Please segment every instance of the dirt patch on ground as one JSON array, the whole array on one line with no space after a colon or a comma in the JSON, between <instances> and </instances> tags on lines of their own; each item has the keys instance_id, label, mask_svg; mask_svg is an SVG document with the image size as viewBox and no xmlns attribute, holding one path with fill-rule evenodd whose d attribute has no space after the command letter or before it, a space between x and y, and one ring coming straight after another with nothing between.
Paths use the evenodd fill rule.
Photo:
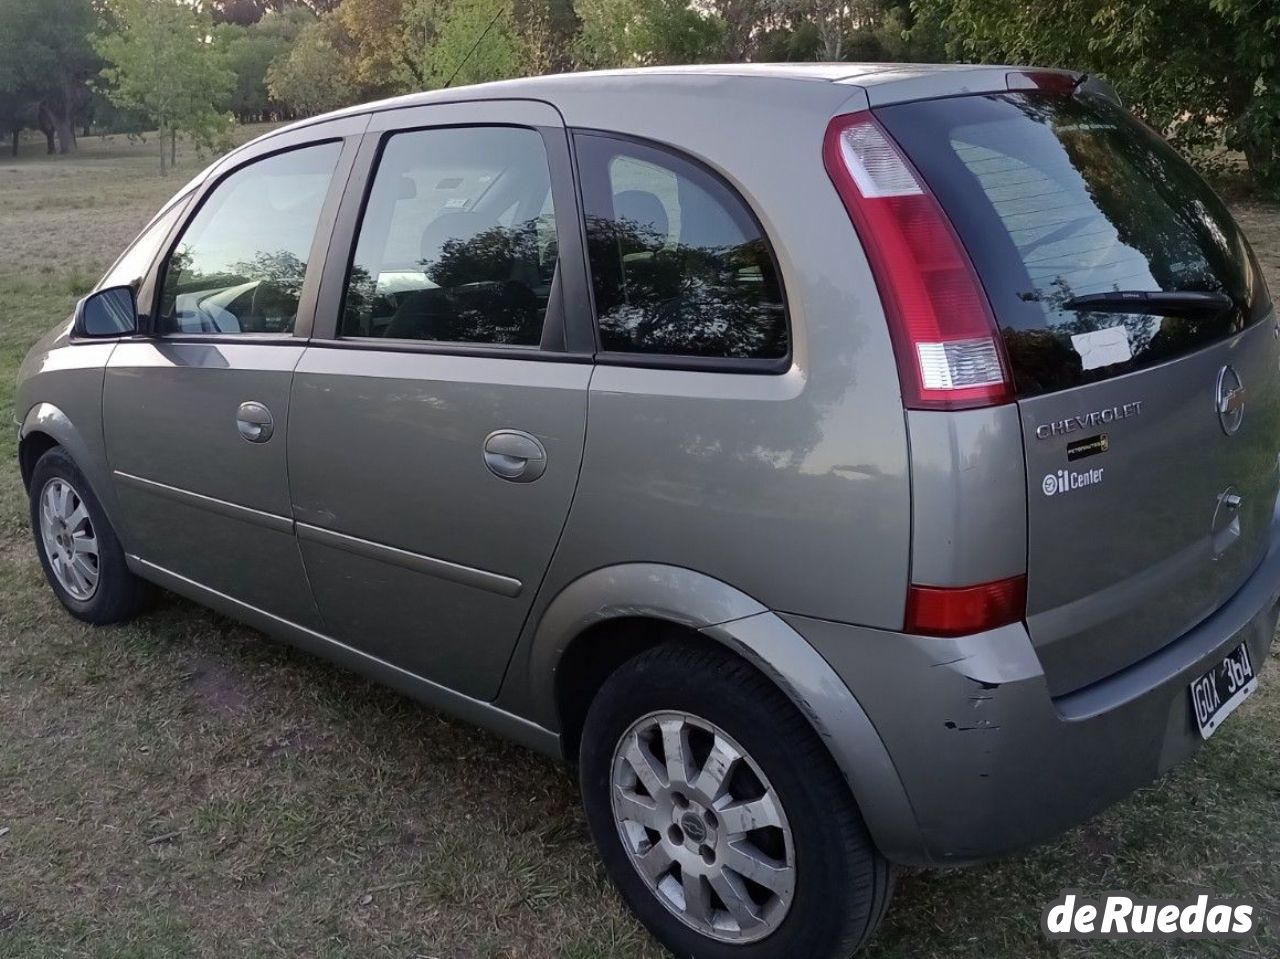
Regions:
<instances>
[{"instance_id":1,"label":"dirt patch on ground","mask_svg":"<svg viewBox=\"0 0 1280 959\"><path fill-rule=\"evenodd\" d=\"M192 661L188 681L189 689L205 707L215 714L226 716L236 715L247 710L251 701L247 684L229 668L227 662L210 657L200 657Z\"/></svg>"}]
</instances>

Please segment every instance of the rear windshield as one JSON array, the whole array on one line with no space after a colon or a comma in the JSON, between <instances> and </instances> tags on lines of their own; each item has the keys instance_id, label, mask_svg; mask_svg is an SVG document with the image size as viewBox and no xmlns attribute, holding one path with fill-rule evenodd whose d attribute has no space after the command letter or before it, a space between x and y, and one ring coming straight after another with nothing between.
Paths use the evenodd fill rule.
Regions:
<instances>
[{"instance_id":1,"label":"rear windshield","mask_svg":"<svg viewBox=\"0 0 1280 959\"><path fill-rule=\"evenodd\" d=\"M1118 106L1100 96L1009 93L909 103L876 110L877 116L914 162L950 216L978 269L1003 333L1019 394L1029 396L1109 378L1179 357L1232 334L1265 315L1269 307L1252 253L1225 206L1199 176L1160 138ZM1227 293L1237 306L1216 315L1162 316L1066 308L1073 297L1121 291L1206 291Z\"/></svg>"}]
</instances>

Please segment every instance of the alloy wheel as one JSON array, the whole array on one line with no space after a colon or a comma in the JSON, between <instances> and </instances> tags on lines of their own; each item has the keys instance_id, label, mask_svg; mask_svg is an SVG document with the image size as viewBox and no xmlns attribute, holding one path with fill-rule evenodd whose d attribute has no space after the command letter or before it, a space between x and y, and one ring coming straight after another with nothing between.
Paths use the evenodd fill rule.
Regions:
<instances>
[{"instance_id":1,"label":"alloy wheel","mask_svg":"<svg viewBox=\"0 0 1280 959\"><path fill-rule=\"evenodd\" d=\"M666 711L648 714L630 727L615 747L612 766L611 803L617 829L632 864L661 903L681 921L702 934L718 941L740 943L758 941L775 931L786 916L794 897L796 874L792 833L779 797L760 767L734 739L713 723L686 712Z\"/></svg>"},{"instance_id":2,"label":"alloy wheel","mask_svg":"<svg viewBox=\"0 0 1280 959\"><path fill-rule=\"evenodd\" d=\"M100 574L98 541L84 500L66 480L55 477L46 483L40 495L39 520L41 538L49 564L59 585L75 600L83 602L90 600L97 590Z\"/></svg>"}]
</instances>

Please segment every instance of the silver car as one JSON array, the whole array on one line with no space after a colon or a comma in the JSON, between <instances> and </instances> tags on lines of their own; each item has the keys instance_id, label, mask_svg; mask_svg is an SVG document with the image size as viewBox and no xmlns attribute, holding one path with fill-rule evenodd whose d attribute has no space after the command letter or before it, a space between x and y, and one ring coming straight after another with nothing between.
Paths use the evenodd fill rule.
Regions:
<instances>
[{"instance_id":1,"label":"silver car","mask_svg":"<svg viewBox=\"0 0 1280 959\"><path fill-rule=\"evenodd\" d=\"M53 591L75 617L104 624L138 613L153 585L175 592L575 765L591 830L612 878L641 921L678 957L847 957L871 936L889 901L895 864L966 864L1053 837L1189 756L1254 689L1277 623L1280 327L1254 256L1221 201L1162 140L1130 116L1105 85L1075 73L1017 68L837 64L679 68L540 78L436 92L349 109L273 132L216 162L159 213L76 312L33 349L18 381L20 456L37 548Z\"/></svg>"}]
</instances>

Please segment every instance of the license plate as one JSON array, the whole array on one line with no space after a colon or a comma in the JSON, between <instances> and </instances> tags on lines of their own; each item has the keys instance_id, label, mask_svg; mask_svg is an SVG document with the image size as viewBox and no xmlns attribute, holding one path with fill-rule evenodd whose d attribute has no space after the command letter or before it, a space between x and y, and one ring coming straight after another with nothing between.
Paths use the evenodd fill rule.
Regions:
<instances>
[{"instance_id":1,"label":"license plate","mask_svg":"<svg viewBox=\"0 0 1280 959\"><path fill-rule=\"evenodd\" d=\"M1223 722L1246 699L1256 690L1257 682L1246 644L1241 644L1229 654L1213 669L1189 685L1193 711L1201 736L1206 739L1213 735Z\"/></svg>"}]
</instances>

